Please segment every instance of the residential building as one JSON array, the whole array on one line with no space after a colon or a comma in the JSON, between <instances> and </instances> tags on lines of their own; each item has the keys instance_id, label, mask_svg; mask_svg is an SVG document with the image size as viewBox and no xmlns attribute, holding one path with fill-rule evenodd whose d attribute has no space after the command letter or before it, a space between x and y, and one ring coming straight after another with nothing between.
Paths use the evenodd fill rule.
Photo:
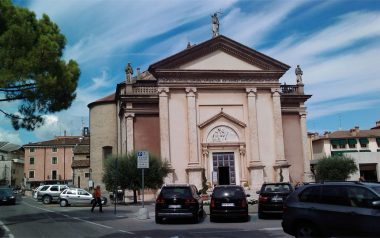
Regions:
<instances>
[{"instance_id":1,"label":"residential building","mask_svg":"<svg viewBox=\"0 0 380 238\"><path fill-rule=\"evenodd\" d=\"M92 190L93 186L91 179L90 157L90 148L89 150L90 139L89 134L85 134L89 136L84 136L82 143L75 146L73 151L74 155L74 159L72 163L73 177L73 183L74 187L83 188L87 190Z\"/></svg>"},{"instance_id":2,"label":"residential building","mask_svg":"<svg viewBox=\"0 0 380 238\"><path fill-rule=\"evenodd\" d=\"M355 174L351 176L351 179L356 180L362 175L367 181L380 181L380 121L377 121L375 127L369 130L362 130L357 126L349 130L340 130L332 132L327 132L322 135L315 134L312 136L313 150L313 159L311 164L315 164L319 160L326 156L339 155L343 154L353 158L358 165L359 171Z\"/></svg>"},{"instance_id":3,"label":"residential building","mask_svg":"<svg viewBox=\"0 0 380 238\"><path fill-rule=\"evenodd\" d=\"M72 166L74 154L74 149L78 146L87 143L88 145L88 140L83 136L58 136L51 140L33 143L29 143L23 146L25 150L25 162L24 171L26 178L26 187L31 188L36 187L42 184L49 184L58 183L73 185L73 173Z\"/></svg>"},{"instance_id":4,"label":"residential building","mask_svg":"<svg viewBox=\"0 0 380 238\"><path fill-rule=\"evenodd\" d=\"M89 104L91 137L90 146L92 175L95 183L101 183L105 161L110 154L121 155L131 151L148 150L169 163L171 170L164 182L171 183L191 183L201 188L202 171L205 171L207 181L210 186L218 184L240 184L253 191L258 190L264 182L283 181L311 181L306 123L306 108L304 104L311 95L305 95L301 69L297 67L296 73L297 85L281 85L280 78L291 67L283 63L222 35L218 35L211 39L196 45L189 44L185 50L150 65L147 71L141 72L139 68L134 76L131 64L126 65L126 79L117 85L114 93Z\"/></svg>"},{"instance_id":5,"label":"residential building","mask_svg":"<svg viewBox=\"0 0 380 238\"><path fill-rule=\"evenodd\" d=\"M23 185L24 163L24 152L23 148L19 145L7 142L0 142L0 185L3 185L15 187Z\"/></svg>"}]
</instances>

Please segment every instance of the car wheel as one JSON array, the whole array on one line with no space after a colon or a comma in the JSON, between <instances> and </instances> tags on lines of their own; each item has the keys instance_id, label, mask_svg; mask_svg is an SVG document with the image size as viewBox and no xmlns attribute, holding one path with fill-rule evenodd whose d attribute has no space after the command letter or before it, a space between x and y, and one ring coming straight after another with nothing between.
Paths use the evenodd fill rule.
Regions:
<instances>
[{"instance_id":1,"label":"car wheel","mask_svg":"<svg viewBox=\"0 0 380 238\"><path fill-rule=\"evenodd\" d=\"M163 223L163 219L159 217L158 217L156 214L155 219L156 224L162 224Z\"/></svg>"},{"instance_id":2,"label":"car wheel","mask_svg":"<svg viewBox=\"0 0 380 238\"><path fill-rule=\"evenodd\" d=\"M296 231L296 237L318 237L319 235L319 233L316 227L311 223L305 222L298 224Z\"/></svg>"},{"instance_id":3,"label":"car wheel","mask_svg":"<svg viewBox=\"0 0 380 238\"><path fill-rule=\"evenodd\" d=\"M49 196L44 196L42 200L43 202L43 204L50 204L51 202L51 197Z\"/></svg>"},{"instance_id":4,"label":"car wheel","mask_svg":"<svg viewBox=\"0 0 380 238\"><path fill-rule=\"evenodd\" d=\"M60 206L63 207L67 206L68 204L68 202L67 201L63 199L63 200L60 201Z\"/></svg>"}]
</instances>

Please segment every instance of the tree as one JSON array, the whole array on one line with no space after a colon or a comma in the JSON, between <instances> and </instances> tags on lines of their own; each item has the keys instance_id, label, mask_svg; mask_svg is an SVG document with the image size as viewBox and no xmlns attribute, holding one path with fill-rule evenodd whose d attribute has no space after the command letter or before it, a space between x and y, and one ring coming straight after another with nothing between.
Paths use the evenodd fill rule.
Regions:
<instances>
[{"instance_id":1,"label":"tree","mask_svg":"<svg viewBox=\"0 0 380 238\"><path fill-rule=\"evenodd\" d=\"M319 181L320 180L346 180L350 175L351 174L355 173L358 169L356 164L355 163L354 159L351 158L344 155L336 155L332 156L322 158L317 164L316 167L316 175Z\"/></svg>"},{"instance_id":2,"label":"tree","mask_svg":"<svg viewBox=\"0 0 380 238\"><path fill-rule=\"evenodd\" d=\"M116 187L120 186L120 188L133 190L134 196L134 203L137 203L137 191L142 188L141 173L141 169L137 169L137 157L136 153L132 152L126 155L122 156L115 156L107 158L105 165L105 171L103 175L103 181L105 184L107 190L112 191ZM169 172L169 167L167 161L163 162L158 156L150 155L149 162L149 169L144 169L144 184L145 188L156 189L160 188L163 185L164 181L163 181Z\"/></svg>"},{"instance_id":3,"label":"tree","mask_svg":"<svg viewBox=\"0 0 380 238\"><path fill-rule=\"evenodd\" d=\"M13 126L16 130L23 128L29 130L33 130L37 127L43 125L44 121L42 115L44 114L57 112L69 108L76 96L75 92L80 74L80 70L78 65L75 61L71 60L67 63L61 59L66 42L65 36L60 31L59 27L50 20L48 16L44 14L41 19L37 19L35 14L27 9L13 5L11 0L0 0L0 102L19 102L18 112L8 112L1 108L0 110L6 117L10 119Z\"/></svg>"}]
</instances>

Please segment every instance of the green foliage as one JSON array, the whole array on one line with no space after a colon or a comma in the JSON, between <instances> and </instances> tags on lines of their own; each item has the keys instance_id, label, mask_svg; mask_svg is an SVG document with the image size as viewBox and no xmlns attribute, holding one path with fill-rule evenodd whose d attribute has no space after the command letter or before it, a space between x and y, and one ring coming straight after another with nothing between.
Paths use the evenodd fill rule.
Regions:
<instances>
[{"instance_id":1,"label":"green foliage","mask_svg":"<svg viewBox=\"0 0 380 238\"><path fill-rule=\"evenodd\" d=\"M0 0L0 101L19 101L19 105L18 112L13 114L0 109L3 114L11 120L12 124L15 129L24 128L28 130L33 130L43 124L42 114L57 112L69 108L76 96L75 92L80 74L80 70L78 65L75 61L71 60L67 63L61 59L66 42L65 36L61 34L58 26L50 20L48 16L44 14L41 19L37 19L34 13L27 9L12 5L11 0Z\"/></svg>"},{"instance_id":2,"label":"green foliage","mask_svg":"<svg viewBox=\"0 0 380 238\"><path fill-rule=\"evenodd\" d=\"M110 157L106 159L105 167L105 171L103 177L103 182L105 183L107 190L112 191L116 186L120 186L123 189L129 189L135 191L142 188L141 177L141 169L137 169L137 157L136 153L132 152L124 156L118 156ZM164 181L163 181L169 172L169 168L167 162L163 162L160 158L150 154L149 163L149 169L144 169L144 184L145 188L157 189L161 187Z\"/></svg>"},{"instance_id":3,"label":"green foliage","mask_svg":"<svg viewBox=\"0 0 380 238\"><path fill-rule=\"evenodd\" d=\"M318 162L316 166L316 171L317 179L320 180L346 180L349 176L350 174L355 173L358 169L353 159L344 155L333 155L335 156L325 157Z\"/></svg>"}]
</instances>

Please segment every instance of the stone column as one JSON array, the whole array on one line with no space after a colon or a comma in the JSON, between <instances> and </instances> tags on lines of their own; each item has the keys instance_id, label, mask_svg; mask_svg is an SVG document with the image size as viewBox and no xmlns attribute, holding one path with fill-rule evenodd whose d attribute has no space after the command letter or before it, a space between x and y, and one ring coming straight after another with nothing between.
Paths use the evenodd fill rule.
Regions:
<instances>
[{"instance_id":1,"label":"stone column","mask_svg":"<svg viewBox=\"0 0 380 238\"><path fill-rule=\"evenodd\" d=\"M243 186L246 181L247 183L247 176L246 172L247 168L246 163L246 149L244 145L240 145L239 147L240 163L239 165L240 169L240 182L242 186ZM236 170L236 167L235 168Z\"/></svg>"},{"instance_id":2,"label":"stone column","mask_svg":"<svg viewBox=\"0 0 380 238\"><path fill-rule=\"evenodd\" d=\"M189 150L189 157L188 166L191 167L199 167L198 148L197 132L196 113L196 88L192 87L188 87L184 90L186 90L187 104L187 118L188 128Z\"/></svg>"},{"instance_id":3,"label":"stone column","mask_svg":"<svg viewBox=\"0 0 380 238\"><path fill-rule=\"evenodd\" d=\"M125 114L126 122L126 134L127 132L126 139L126 145L127 153L133 151L134 149L134 120L135 114L133 113L127 113Z\"/></svg>"},{"instance_id":4,"label":"stone column","mask_svg":"<svg viewBox=\"0 0 380 238\"><path fill-rule=\"evenodd\" d=\"M257 116L256 97L257 89L255 88L248 88L246 89L248 100L248 116L249 124L248 122L249 127L248 129L249 137L250 153L249 160L249 164L252 165L260 161L259 154L258 134L257 121Z\"/></svg>"},{"instance_id":5,"label":"stone column","mask_svg":"<svg viewBox=\"0 0 380 238\"><path fill-rule=\"evenodd\" d=\"M280 88L272 88L273 107L274 109L274 129L275 135L276 157L276 161L285 161L284 148L283 132L282 123L281 105L280 96Z\"/></svg>"},{"instance_id":6,"label":"stone column","mask_svg":"<svg viewBox=\"0 0 380 238\"><path fill-rule=\"evenodd\" d=\"M158 88L159 98L159 109L160 131L160 141L161 157L169 163L169 165L171 164L170 151L170 144L169 123L169 103L168 99L169 89L168 87L160 87Z\"/></svg>"},{"instance_id":7,"label":"stone column","mask_svg":"<svg viewBox=\"0 0 380 238\"><path fill-rule=\"evenodd\" d=\"M311 152L309 148L307 136L306 117L306 112L300 112L300 117L301 133L303 157L304 167L304 182L309 182L313 181L313 176L310 169L310 159L309 157Z\"/></svg>"},{"instance_id":8,"label":"stone column","mask_svg":"<svg viewBox=\"0 0 380 238\"><path fill-rule=\"evenodd\" d=\"M280 88L272 88L271 91L272 93L273 103L274 125L275 139L276 161L274 167L276 171L276 176L275 180L279 182L285 181L283 182L289 181L289 169L288 169L290 165L288 163L285 159L284 144L283 132L282 123L281 102L280 95Z\"/></svg>"}]
</instances>

